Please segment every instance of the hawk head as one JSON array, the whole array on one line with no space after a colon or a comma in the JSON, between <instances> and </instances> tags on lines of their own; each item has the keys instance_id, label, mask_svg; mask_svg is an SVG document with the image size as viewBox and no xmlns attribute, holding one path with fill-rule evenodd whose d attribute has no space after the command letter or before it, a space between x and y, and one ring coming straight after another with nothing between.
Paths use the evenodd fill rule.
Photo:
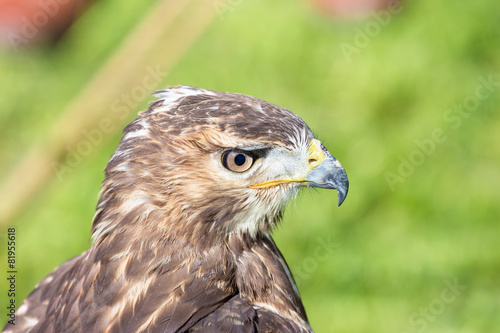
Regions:
<instances>
[{"instance_id":1,"label":"hawk head","mask_svg":"<svg viewBox=\"0 0 500 333\"><path fill-rule=\"evenodd\" d=\"M336 188L342 204L348 189L347 175L341 165L314 136L306 124L290 111L252 97L188 87L179 87L156 92L159 99L127 127L117 150L108 163L93 226L93 243L90 249L60 266L40 283L19 309L24 318L22 325L15 326L18 332L29 326L36 332L85 332L89 331L172 332L196 331L211 332L243 330L302 332L312 332L296 286L286 263L271 237L270 230L278 222L287 203L304 187Z\"/></svg>"},{"instance_id":2,"label":"hawk head","mask_svg":"<svg viewBox=\"0 0 500 333\"><path fill-rule=\"evenodd\" d=\"M303 120L288 110L256 98L239 94L225 93L185 86L181 86L155 92L159 99L127 127L118 148L106 168L106 175L93 227L94 238L97 242L113 230L138 231L147 228L169 238L214 241L235 234L253 237L260 233L267 234L280 219L286 204L304 187L330 188L338 190L339 206L344 200L348 190L347 176L341 165L314 136ZM157 225L146 225L150 220L158 221Z\"/></svg>"}]
</instances>

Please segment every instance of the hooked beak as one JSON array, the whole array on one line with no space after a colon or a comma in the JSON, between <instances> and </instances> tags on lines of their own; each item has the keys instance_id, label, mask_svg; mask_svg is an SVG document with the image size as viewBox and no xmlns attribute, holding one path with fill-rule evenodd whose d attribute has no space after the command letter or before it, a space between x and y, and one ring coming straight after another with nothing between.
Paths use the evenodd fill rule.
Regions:
<instances>
[{"instance_id":1,"label":"hooked beak","mask_svg":"<svg viewBox=\"0 0 500 333\"><path fill-rule=\"evenodd\" d=\"M307 176L305 180L308 186L330 189L336 189L338 193L338 207L342 204L347 195L349 184L346 172L338 160L317 140L313 140L311 148L313 148L312 153L321 157L319 160L320 164L314 166Z\"/></svg>"},{"instance_id":2,"label":"hooked beak","mask_svg":"<svg viewBox=\"0 0 500 333\"><path fill-rule=\"evenodd\" d=\"M314 187L330 189L336 189L338 193L338 206L342 204L346 197L349 185L346 173L342 166L335 157L332 156L319 140L314 139L310 141L307 156L307 160L304 164L304 172L300 171L298 175L269 180L261 183L249 185L250 188L257 189L263 189L290 183L298 183L309 186Z\"/></svg>"}]
</instances>

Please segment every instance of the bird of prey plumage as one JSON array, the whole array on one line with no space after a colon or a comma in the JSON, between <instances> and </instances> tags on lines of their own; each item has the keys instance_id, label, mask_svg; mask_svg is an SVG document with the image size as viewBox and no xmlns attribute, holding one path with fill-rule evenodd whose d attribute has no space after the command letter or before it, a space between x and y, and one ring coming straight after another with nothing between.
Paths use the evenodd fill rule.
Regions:
<instances>
[{"instance_id":1,"label":"bird of prey plumage","mask_svg":"<svg viewBox=\"0 0 500 333\"><path fill-rule=\"evenodd\" d=\"M6 324L4 332L312 332L294 280L284 259L271 237L270 231L281 219L286 204L304 187L335 188L341 205L348 191L347 175L341 165L314 136L303 120L288 110L250 96L180 86L156 92L159 99L124 129L123 138L108 164L92 226L92 244L89 250L62 264L40 282L17 310L16 326Z\"/></svg>"}]
</instances>

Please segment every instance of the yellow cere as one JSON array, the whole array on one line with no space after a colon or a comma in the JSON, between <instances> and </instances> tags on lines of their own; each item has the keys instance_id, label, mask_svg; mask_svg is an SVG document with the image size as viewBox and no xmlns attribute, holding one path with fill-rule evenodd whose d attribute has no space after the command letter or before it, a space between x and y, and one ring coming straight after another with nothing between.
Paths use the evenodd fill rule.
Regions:
<instances>
[{"instance_id":1,"label":"yellow cere","mask_svg":"<svg viewBox=\"0 0 500 333\"><path fill-rule=\"evenodd\" d=\"M310 141L308 151L308 162L310 166L311 170L315 168L321 164L324 160L325 156L322 149L322 145L320 141L316 139L314 139Z\"/></svg>"}]
</instances>

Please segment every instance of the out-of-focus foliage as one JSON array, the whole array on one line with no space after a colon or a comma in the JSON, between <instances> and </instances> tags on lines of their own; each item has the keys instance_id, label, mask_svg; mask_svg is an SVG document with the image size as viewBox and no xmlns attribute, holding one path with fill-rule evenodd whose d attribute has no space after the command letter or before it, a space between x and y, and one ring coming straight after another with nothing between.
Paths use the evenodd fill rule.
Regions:
<instances>
[{"instance_id":1,"label":"out-of-focus foliage","mask_svg":"<svg viewBox=\"0 0 500 333\"><path fill-rule=\"evenodd\" d=\"M346 168L350 181L350 192L344 204L338 209L335 191L305 191L288 209L283 223L275 233L277 241L294 272L313 328L318 332L489 332L500 325L500 223L500 115L498 108L500 101L500 3L490 0L476 2L438 1L406 1L399 12L355 22L337 22L315 12L307 3L296 1L242 1L224 7L208 30L169 74L161 85L185 84L252 95L288 108L302 117ZM32 143L45 135L61 112L150 7L151 2L97 1L55 48L17 52L4 51L0 56L0 171L4 176ZM65 260L89 248L90 227L104 167L120 137L118 130L111 140L96 147L73 172L66 174L61 182L55 177L10 225L17 227L18 285L18 305L40 279ZM0 267L5 267L5 232L1 229ZM1 278L2 301L7 279ZM132 114L148 106L142 102Z\"/></svg>"}]
</instances>

